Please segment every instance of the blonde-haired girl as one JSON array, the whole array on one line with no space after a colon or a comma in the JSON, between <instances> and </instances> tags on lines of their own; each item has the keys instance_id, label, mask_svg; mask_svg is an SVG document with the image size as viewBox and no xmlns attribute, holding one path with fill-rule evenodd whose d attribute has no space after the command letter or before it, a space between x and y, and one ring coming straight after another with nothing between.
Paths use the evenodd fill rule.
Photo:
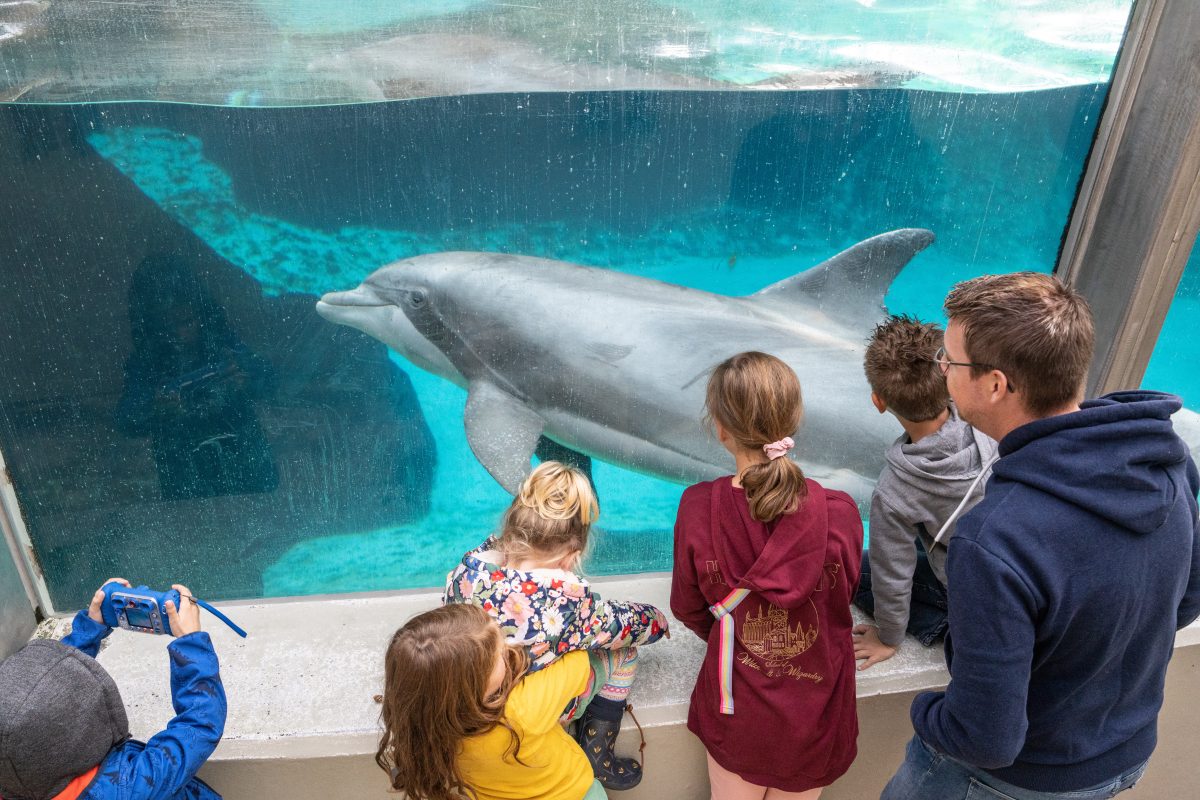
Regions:
<instances>
[{"instance_id":1,"label":"blonde-haired girl","mask_svg":"<svg viewBox=\"0 0 1200 800\"><path fill-rule=\"evenodd\" d=\"M747 351L717 365L707 386L706 409L718 438L734 459L735 474L690 487L682 495L676 525L671 608L674 616L708 643L707 651L691 699L688 726L706 746L713 800L816 800L822 789L846 771L856 755L855 663L852 646L850 605L859 577L863 530L857 508L849 496L806 479L797 463L787 457L802 416L801 389L794 371L776 357Z\"/></svg>"},{"instance_id":2,"label":"blonde-haired girl","mask_svg":"<svg viewBox=\"0 0 1200 800\"><path fill-rule=\"evenodd\" d=\"M668 632L665 614L650 604L604 601L577 572L587 549L589 530L600 510L588 478L579 470L552 460L540 464L524 482L502 519L500 534L467 553L448 577L444 602L476 604L496 619L509 644L526 647L530 657L529 670L535 673L571 651L592 651L594 696L580 718L576 733L599 782L608 789L628 789L640 782L642 767L636 759L615 757L613 749L637 667L637 646L652 643ZM567 707L563 719L578 717L580 708Z\"/></svg>"},{"instance_id":3,"label":"blonde-haired girl","mask_svg":"<svg viewBox=\"0 0 1200 800\"><path fill-rule=\"evenodd\" d=\"M591 671L587 654L576 652L537 674L528 673L529 658L523 648L507 646L495 621L478 607L452 604L415 616L394 634L386 652L382 718L384 730L375 760L389 775L392 788L406 793L408 800L498 800L502 798L561 798L565 800L602 800L606 794L594 779L587 759L558 723L563 704L586 693Z\"/></svg>"}]
</instances>

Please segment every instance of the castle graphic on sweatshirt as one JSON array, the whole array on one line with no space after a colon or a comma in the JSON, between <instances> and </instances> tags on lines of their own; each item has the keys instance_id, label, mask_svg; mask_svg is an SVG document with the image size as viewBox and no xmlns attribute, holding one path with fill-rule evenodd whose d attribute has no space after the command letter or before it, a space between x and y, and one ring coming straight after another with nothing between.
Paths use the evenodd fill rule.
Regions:
<instances>
[{"instance_id":1,"label":"castle graphic on sweatshirt","mask_svg":"<svg viewBox=\"0 0 1200 800\"><path fill-rule=\"evenodd\" d=\"M790 668L789 663L812 647L819 637L819 624L815 606L809 601L792 612L800 619L792 626L789 611L770 604L761 604L745 618L742 624L740 639L746 650L758 660L768 676L773 677L778 674L786 674L792 677L815 677L799 674L794 668Z\"/></svg>"}]
</instances>

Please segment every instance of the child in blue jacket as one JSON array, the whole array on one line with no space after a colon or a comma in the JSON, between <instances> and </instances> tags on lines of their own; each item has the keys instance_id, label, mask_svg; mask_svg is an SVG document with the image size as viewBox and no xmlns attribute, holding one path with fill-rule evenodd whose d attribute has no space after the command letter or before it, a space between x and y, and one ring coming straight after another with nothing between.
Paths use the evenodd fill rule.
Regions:
<instances>
[{"instance_id":1,"label":"child in blue jacket","mask_svg":"<svg viewBox=\"0 0 1200 800\"><path fill-rule=\"evenodd\" d=\"M169 601L165 607L176 639L166 647L170 658L172 700L176 714L164 730L145 743L131 739L125 709L116 684L95 659L101 641L113 630L102 621L103 590L97 591L88 610L76 614L72 633L61 642L36 639L0 664L0 799L14 800L220 800L220 796L194 775L215 749L222 735L227 708L216 655L208 634L200 631L199 611L186 587L175 585L182 597L178 610Z\"/></svg>"}]
</instances>

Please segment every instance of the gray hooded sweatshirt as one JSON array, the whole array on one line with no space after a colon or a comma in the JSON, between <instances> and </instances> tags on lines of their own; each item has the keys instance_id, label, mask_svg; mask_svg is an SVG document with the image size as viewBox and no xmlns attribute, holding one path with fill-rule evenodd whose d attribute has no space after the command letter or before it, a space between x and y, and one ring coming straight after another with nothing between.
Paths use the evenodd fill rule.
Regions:
<instances>
[{"instance_id":1,"label":"gray hooded sweatshirt","mask_svg":"<svg viewBox=\"0 0 1200 800\"><path fill-rule=\"evenodd\" d=\"M0 795L7 800L47 800L62 791L71 780L99 764L113 747L130 738L123 701L112 678L95 660L75 648L56 641L36 640L0 663Z\"/></svg>"},{"instance_id":2,"label":"gray hooded sweatshirt","mask_svg":"<svg viewBox=\"0 0 1200 800\"><path fill-rule=\"evenodd\" d=\"M894 648L903 640L909 617L910 598L917 557L914 541L919 537L929 557L929 563L939 580L946 583L946 546L954 530L956 520L982 498L986 476L996 452L996 443L959 418L953 406L949 418L938 431L912 444L906 434L897 439L886 454L886 462L871 500L869 543L872 590L880 641ZM945 525L945 530L935 544L935 538Z\"/></svg>"}]
</instances>

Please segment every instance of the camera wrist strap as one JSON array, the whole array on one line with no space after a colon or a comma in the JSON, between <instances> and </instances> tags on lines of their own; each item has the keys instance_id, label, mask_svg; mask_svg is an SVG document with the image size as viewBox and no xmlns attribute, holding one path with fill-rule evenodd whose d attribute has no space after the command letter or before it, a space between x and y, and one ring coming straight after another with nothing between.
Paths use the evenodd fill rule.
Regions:
<instances>
[{"instance_id":1,"label":"camera wrist strap","mask_svg":"<svg viewBox=\"0 0 1200 800\"><path fill-rule=\"evenodd\" d=\"M232 620L216 608L205 601L191 596L190 599L200 607L205 609L222 621L236 633L243 638L247 637L247 632L232 621Z\"/></svg>"}]
</instances>

